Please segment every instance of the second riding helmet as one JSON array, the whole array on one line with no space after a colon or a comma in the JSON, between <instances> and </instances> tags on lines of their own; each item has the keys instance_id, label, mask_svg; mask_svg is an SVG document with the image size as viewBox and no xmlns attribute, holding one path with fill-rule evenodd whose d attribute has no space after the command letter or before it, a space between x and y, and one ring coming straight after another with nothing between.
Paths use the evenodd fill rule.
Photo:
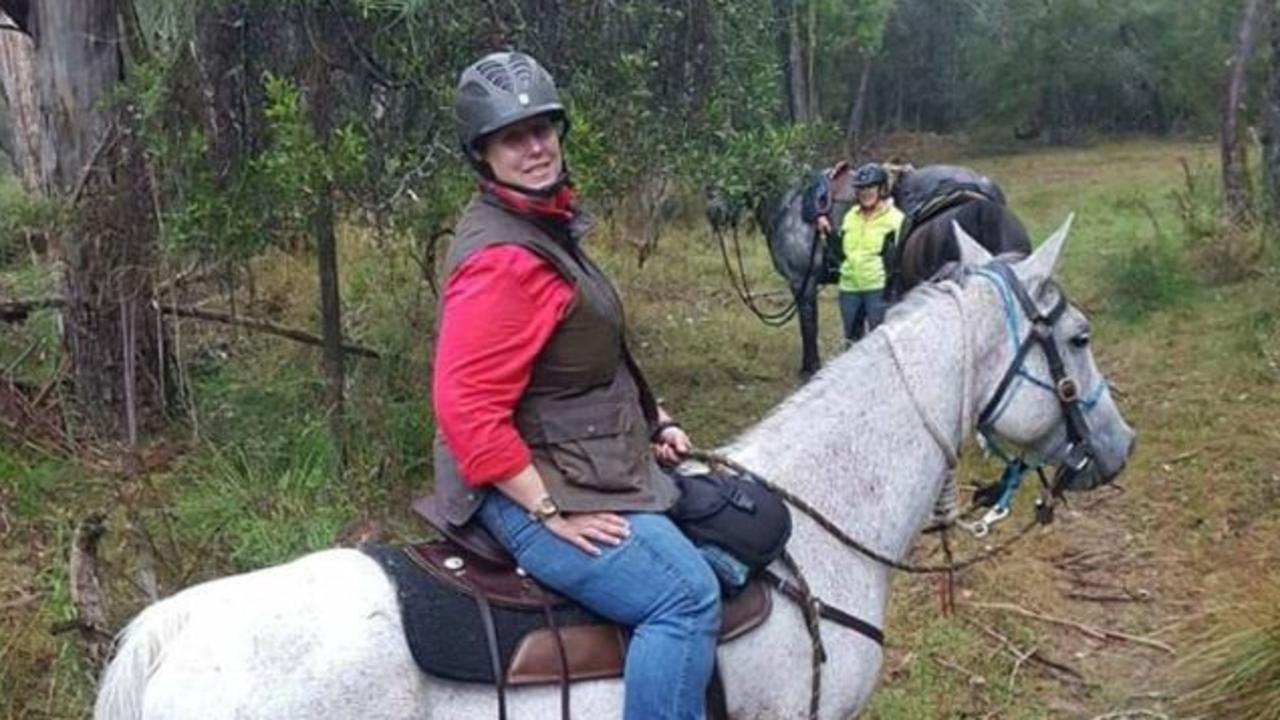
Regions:
<instances>
[{"instance_id":1,"label":"second riding helmet","mask_svg":"<svg viewBox=\"0 0 1280 720\"><path fill-rule=\"evenodd\" d=\"M884 168L878 164L874 163L867 163L856 170L853 179L853 185L857 188L872 186L878 186L883 187L887 186L888 180L888 175Z\"/></svg>"},{"instance_id":2,"label":"second riding helmet","mask_svg":"<svg viewBox=\"0 0 1280 720\"><path fill-rule=\"evenodd\" d=\"M567 117L553 78L532 56L519 52L495 52L484 57L464 70L460 76L455 98L455 117L459 141L465 156L481 171L487 170L478 146L484 137L504 127L528 118L546 114L551 115L562 124L562 133L568 130Z\"/></svg>"}]
</instances>

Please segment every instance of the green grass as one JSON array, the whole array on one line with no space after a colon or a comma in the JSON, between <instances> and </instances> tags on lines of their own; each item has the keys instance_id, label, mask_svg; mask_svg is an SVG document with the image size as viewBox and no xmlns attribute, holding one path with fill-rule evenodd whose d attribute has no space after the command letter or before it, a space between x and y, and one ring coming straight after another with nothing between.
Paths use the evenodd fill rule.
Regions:
<instances>
[{"instance_id":1,"label":"green grass","mask_svg":"<svg viewBox=\"0 0 1280 720\"><path fill-rule=\"evenodd\" d=\"M921 643L913 642L897 665L890 661L891 682L874 695L864 715L868 720L931 720L935 718L977 717L994 712L1002 717L1028 719L1049 717L1043 704L1023 687L1009 681L1013 677L1014 659L1004 655L992 655L977 630L959 620L933 616L920 630Z\"/></svg>"},{"instance_id":2,"label":"green grass","mask_svg":"<svg viewBox=\"0 0 1280 720\"><path fill-rule=\"evenodd\" d=\"M4 497L6 505L20 518L29 519L34 518L45 509L52 498L52 493L66 472L66 465L62 461L46 458L29 458L9 454L0 448L0 496Z\"/></svg>"},{"instance_id":3,"label":"green grass","mask_svg":"<svg viewBox=\"0 0 1280 720\"><path fill-rule=\"evenodd\" d=\"M336 487L329 467L330 447L323 426L317 425L300 433L285 456L257 456L241 445L223 449L212 446L197 454L196 464L182 468L183 473L199 479L175 498L171 512L187 543L208 549L217 547L235 570L243 571L281 562L306 552L331 545L339 529L352 518L353 511L345 488Z\"/></svg>"}]
</instances>

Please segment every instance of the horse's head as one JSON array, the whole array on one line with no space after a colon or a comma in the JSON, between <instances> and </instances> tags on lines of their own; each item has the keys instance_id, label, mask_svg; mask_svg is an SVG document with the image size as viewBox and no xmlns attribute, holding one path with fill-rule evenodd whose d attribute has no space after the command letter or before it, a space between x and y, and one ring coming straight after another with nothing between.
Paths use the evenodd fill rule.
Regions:
<instances>
[{"instance_id":1,"label":"horse's head","mask_svg":"<svg viewBox=\"0 0 1280 720\"><path fill-rule=\"evenodd\" d=\"M1004 439L1061 468L1054 490L1089 490L1109 482L1119 475L1134 447L1136 434L1122 417L1092 354L1090 321L1070 303L1052 277L1072 223L1070 218L1032 255L1012 265L995 259L957 224L953 227L960 245L962 262L972 281L991 283L1001 301L1000 335L1008 337L994 345L989 356L979 359L978 429L986 436Z\"/></svg>"}]
</instances>

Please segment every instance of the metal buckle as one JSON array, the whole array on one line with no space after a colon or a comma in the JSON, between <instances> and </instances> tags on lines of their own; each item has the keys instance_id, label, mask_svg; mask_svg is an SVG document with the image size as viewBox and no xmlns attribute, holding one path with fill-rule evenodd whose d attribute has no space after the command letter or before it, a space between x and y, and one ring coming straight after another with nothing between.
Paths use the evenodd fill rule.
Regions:
<instances>
[{"instance_id":1,"label":"metal buckle","mask_svg":"<svg viewBox=\"0 0 1280 720\"><path fill-rule=\"evenodd\" d=\"M1000 521L1005 519L1010 513L1009 507L1001 507L997 506L990 509L983 516L981 522L989 527Z\"/></svg>"},{"instance_id":2,"label":"metal buckle","mask_svg":"<svg viewBox=\"0 0 1280 720\"><path fill-rule=\"evenodd\" d=\"M1058 396L1061 402L1066 403L1074 403L1078 401L1080 396L1078 384L1071 377L1063 377L1057 381L1056 390Z\"/></svg>"},{"instance_id":3,"label":"metal buckle","mask_svg":"<svg viewBox=\"0 0 1280 720\"><path fill-rule=\"evenodd\" d=\"M1052 523L1055 515L1054 511L1055 507L1051 501L1047 501L1042 497L1038 497L1035 502L1035 515L1037 522L1041 525L1048 525Z\"/></svg>"}]
</instances>

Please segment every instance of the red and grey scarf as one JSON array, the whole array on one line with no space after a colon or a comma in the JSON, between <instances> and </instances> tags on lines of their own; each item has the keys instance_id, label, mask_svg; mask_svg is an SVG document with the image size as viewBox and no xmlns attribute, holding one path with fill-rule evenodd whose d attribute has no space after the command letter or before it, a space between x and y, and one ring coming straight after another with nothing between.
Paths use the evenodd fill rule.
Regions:
<instances>
[{"instance_id":1,"label":"red and grey scarf","mask_svg":"<svg viewBox=\"0 0 1280 720\"><path fill-rule=\"evenodd\" d=\"M567 224L577 215L576 192L569 182L561 182L546 194L527 191L486 178L479 181L481 190L516 212L529 217Z\"/></svg>"}]
</instances>

